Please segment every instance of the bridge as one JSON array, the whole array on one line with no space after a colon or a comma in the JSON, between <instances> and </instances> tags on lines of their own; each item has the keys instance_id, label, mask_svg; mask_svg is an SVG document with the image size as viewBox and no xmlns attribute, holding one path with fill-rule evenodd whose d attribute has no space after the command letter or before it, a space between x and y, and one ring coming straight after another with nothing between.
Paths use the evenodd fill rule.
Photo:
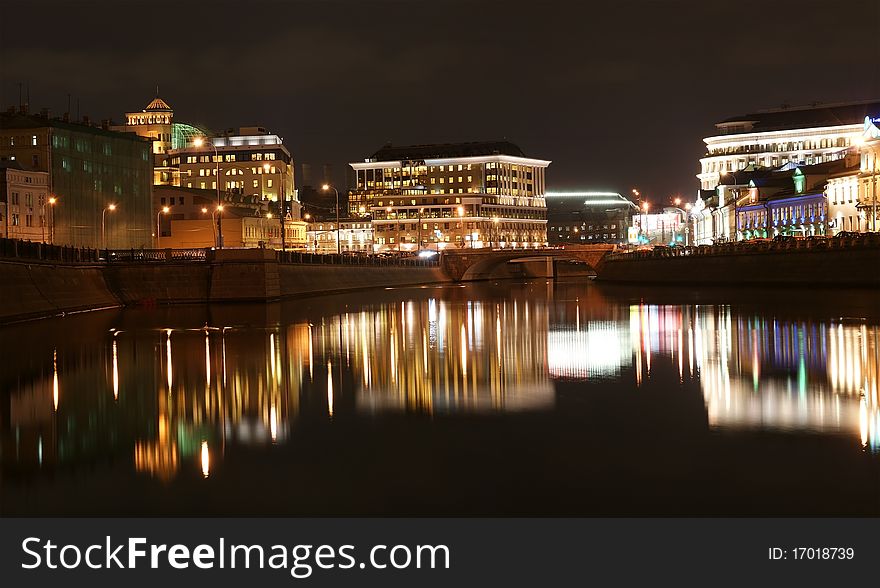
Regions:
<instances>
[{"instance_id":1,"label":"bridge","mask_svg":"<svg viewBox=\"0 0 880 588\"><path fill-rule=\"evenodd\" d=\"M577 262L585 265L588 270L598 273L606 256L617 250L617 246L612 244L596 244L594 245L571 245L533 249L461 249L444 251L441 257L440 265L446 275L457 282L509 277L513 277L509 266L516 264L545 264L541 277L555 277L558 262Z\"/></svg>"}]
</instances>

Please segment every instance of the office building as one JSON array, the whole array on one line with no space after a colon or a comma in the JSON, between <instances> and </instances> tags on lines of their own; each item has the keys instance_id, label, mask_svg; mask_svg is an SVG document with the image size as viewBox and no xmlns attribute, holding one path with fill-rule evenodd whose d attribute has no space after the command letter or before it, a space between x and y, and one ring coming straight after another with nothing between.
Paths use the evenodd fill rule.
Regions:
<instances>
[{"instance_id":1,"label":"office building","mask_svg":"<svg viewBox=\"0 0 880 588\"><path fill-rule=\"evenodd\" d=\"M51 213L54 243L83 247L131 248L150 247L152 242L151 199L153 168L150 142L130 133L115 132L109 129L109 123L95 127L85 116L79 123L53 117L45 110L38 115L32 115L21 109L0 114L0 159L18 162L28 169L48 173L48 195L56 200Z\"/></svg>"},{"instance_id":2,"label":"office building","mask_svg":"<svg viewBox=\"0 0 880 588\"><path fill-rule=\"evenodd\" d=\"M636 205L616 192L588 191L573 191L569 192L547 192L545 196L547 205L548 227L548 241L550 245L573 243L587 244L598 243L624 243L627 239L629 220L633 210L638 210Z\"/></svg>"},{"instance_id":3,"label":"office building","mask_svg":"<svg viewBox=\"0 0 880 588\"><path fill-rule=\"evenodd\" d=\"M880 100L779 108L729 118L715 124L717 131L715 135L705 138L706 154L700 160L701 171L698 176L702 189L711 189L733 179L725 175L765 168L779 169L787 165L811 165L843 158L847 152L863 135L865 117L880 118Z\"/></svg>"},{"instance_id":4,"label":"office building","mask_svg":"<svg viewBox=\"0 0 880 588\"><path fill-rule=\"evenodd\" d=\"M352 217L371 217L376 251L412 251L420 249L503 247L527 248L546 245L545 170L550 161L526 157L519 147L507 141L422 145L403 147L385 146L364 161L350 164L356 175L356 188L349 193L349 212Z\"/></svg>"}]
</instances>

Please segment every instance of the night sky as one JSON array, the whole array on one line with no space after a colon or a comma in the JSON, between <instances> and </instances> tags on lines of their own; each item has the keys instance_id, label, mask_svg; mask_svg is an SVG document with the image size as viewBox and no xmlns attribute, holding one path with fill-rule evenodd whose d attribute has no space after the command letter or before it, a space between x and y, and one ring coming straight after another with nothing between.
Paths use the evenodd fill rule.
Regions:
<instances>
[{"instance_id":1,"label":"night sky","mask_svg":"<svg viewBox=\"0 0 880 588\"><path fill-rule=\"evenodd\" d=\"M593 2L408 0L404 1L222 2L13 2L2 0L0 67L2 109L18 103L19 81L29 85L31 111L47 106L58 116L67 109L68 92L84 115L121 121L126 110L140 110L154 97L156 84L179 120L216 129L260 124L281 134L299 163L333 163L340 172L345 162L361 160L389 141L399 144L507 139L519 144L527 155L554 161L548 170L548 189L606 189L627 193L634 186L658 203L677 193L693 197L704 138L719 119L763 108L880 97L880 1L866 1Z\"/></svg>"}]
</instances>

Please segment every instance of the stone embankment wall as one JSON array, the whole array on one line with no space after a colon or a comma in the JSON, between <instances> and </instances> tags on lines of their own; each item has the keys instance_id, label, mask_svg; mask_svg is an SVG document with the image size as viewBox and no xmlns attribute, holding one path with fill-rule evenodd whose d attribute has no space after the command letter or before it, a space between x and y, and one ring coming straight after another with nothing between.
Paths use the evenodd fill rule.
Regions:
<instances>
[{"instance_id":1,"label":"stone embankment wall","mask_svg":"<svg viewBox=\"0 0 880 588\"><path fill-rule=\"evenodd\" d=\"M320 256L288 257L302 261L279 263L275 251L258 249L214 251L200 260L176 260L160 252L150 252L150 260L124 259L122 253L108 264L101 261L98 252L90 250L86 253L36 244L17 245L11 253L7 251L9 243L0 243L0 323L61 315L66 313L112 307L159 304L268 301L297 296L309 296L360 289L417 285L450 281L440 267L424 264L396 265L392 262L366 262L326 256L327 263L316 263Z\"/></svg>"},{"instance_id":2,"label":"stone embankment wall","mask_svg":"<svg viewBox=\"0 0 880 588\"><path fill-rule=\"evenodd\" d=\"M643 255L636 253L609 256L599 270L599 279L606 281L639 283L746 285L800 285L824 287L880 287L880 243L861 243L856 246L846 246L831 241L823 247L793 246L789 248L778 247L765 250L736 250L732 247L689 252L654 252Z\"/></svg>"},{"instance_id":3,"label":"stone embankment wall","mask_svg":"<svg viewBox=\"0 0 880 588\"><path fill-rule=\"evenodd\" d=\"M20 262L0 260L0 323L61 315L72 312L120 306L120 302L111 292L104 278L103 268L99 266L60 264L40 262Z\"/></svg>"}]
</instances>

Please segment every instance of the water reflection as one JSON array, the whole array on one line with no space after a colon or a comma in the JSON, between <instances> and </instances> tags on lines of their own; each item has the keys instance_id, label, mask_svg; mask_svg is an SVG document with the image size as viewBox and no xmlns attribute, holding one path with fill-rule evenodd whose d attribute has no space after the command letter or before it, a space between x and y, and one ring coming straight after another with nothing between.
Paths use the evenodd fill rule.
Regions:
<instances>
[{"instance_id":1,"label":"water reflection","mask_svg":"<svg viewBox=\"0 0 880 588\"><path fill-rule=\"evenodd\" d=\"M24 365L4 365L1 456L4 468L21 470L74 466L111 454L130 456L133 470L168 482L186 470L211 479L230 447L294 444L298 425L317 418L335 422L391 414L412 414L445 419L459 414L550 413L557 409L556 382L583 382L585 395L606 382L621 386L621 394L635 394L658 377L668 388L693 383L701 390L709 427L843 434L857 440L867 451L880 452L880 412L878 406L880 327L867 320L781 317L769 312L738 311L729 305L649 304L610 299L593 286L556 287L540 285L504 295L457 294L452 288L418 295L256 326L207 325L202 328L106 328L101 340L87 345L63 345L58 341Z\"/></svg>"}]
</instances>

